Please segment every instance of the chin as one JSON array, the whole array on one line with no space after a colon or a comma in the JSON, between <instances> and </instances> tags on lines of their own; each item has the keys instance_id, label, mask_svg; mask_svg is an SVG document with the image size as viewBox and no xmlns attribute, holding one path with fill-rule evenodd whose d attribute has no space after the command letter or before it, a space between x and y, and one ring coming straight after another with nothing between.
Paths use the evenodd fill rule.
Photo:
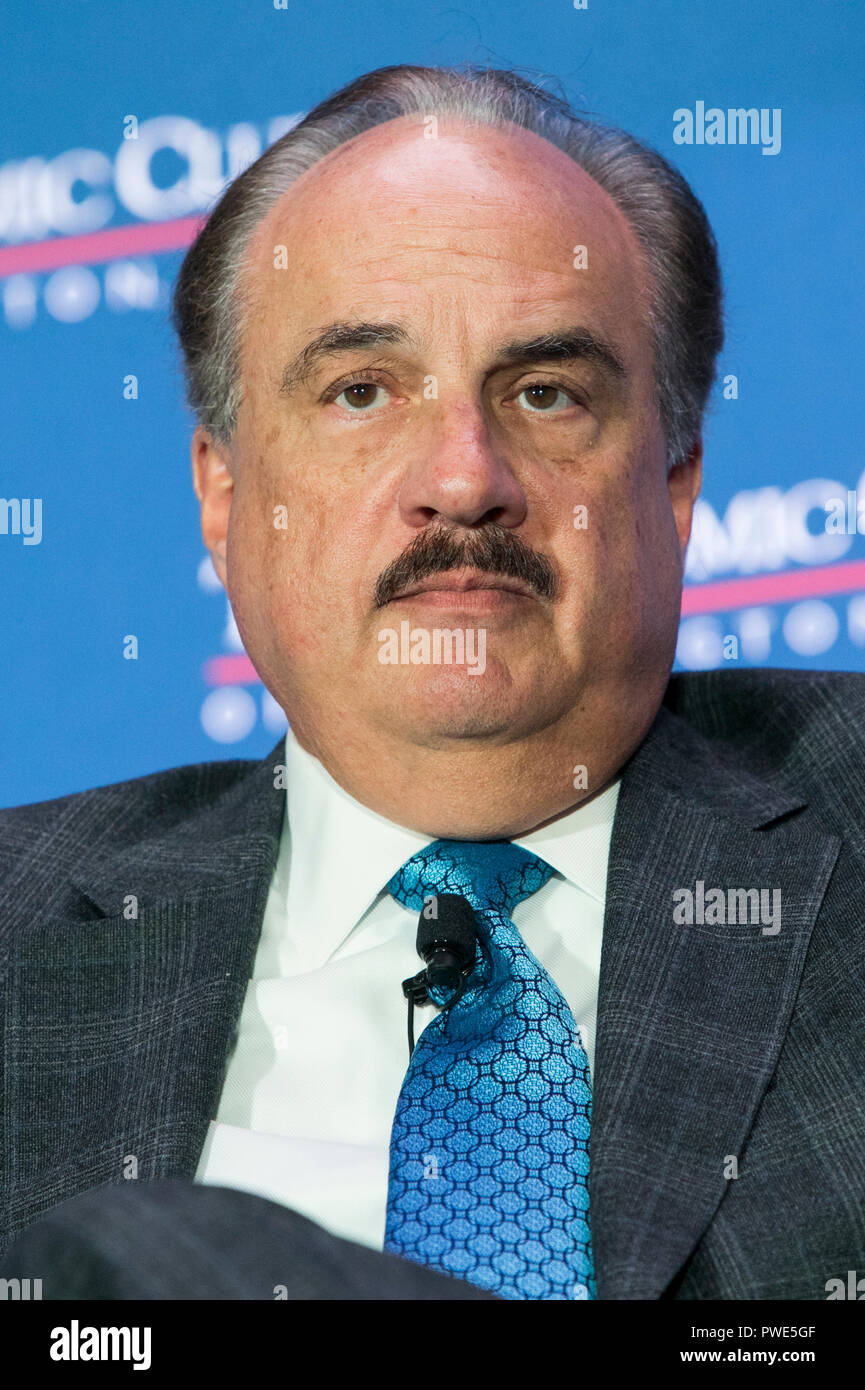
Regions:
<instances>
[{"instance_id":1,"label":"chin","mask_svg":"<svg viewBox=\"0 0 865 1390\"><path fill-rule=\"evenodd\" d=\"M418 723L415 727L416 734L424 741L432 743L440 741L491 739L505 741L507 736L512 736L513 731L511 723L495 717L491 714L484 714L476 711L459 714L455 712L448 716L441 715L437 720L425 720L422 725Z\"/></svg>"},{"instance_id":2,"label":"chin","mask_svg":"<svg viewBox=\"0 0 865 1390\"><path fill-rule=\"evenodd\" d=\"M463 673L438 673L420 688L414 681L390 710L390 728L401 727L413 741L430 744L452 740L490 740L504 743L527 736L546 723L545 713L551 692L539 688L520 690L510 678L502 680L488 670L484 676L472 677Z\"/></svg>"}]
</instances>

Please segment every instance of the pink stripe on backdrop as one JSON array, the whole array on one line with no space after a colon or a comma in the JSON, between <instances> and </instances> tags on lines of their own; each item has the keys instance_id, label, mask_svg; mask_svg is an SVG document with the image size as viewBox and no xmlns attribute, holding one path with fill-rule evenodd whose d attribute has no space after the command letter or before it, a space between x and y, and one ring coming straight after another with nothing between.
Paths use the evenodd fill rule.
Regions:
<instances>
[{"instance_id":1,"label":"pink stripe on backdrop","mask_svg":"<svg viewBox=\"0 0 865 1390\"><path fill-rule=\"evenodd\" d=\"M191 243L207 216L198 216L157 223L138 223L77 236L60 237L38 242L0 248L0 278L22 273L45 271L73 264L105 262L132 256L183 249Z\"/></svg>"},{"instance_id":2,"label":"pink stripe on backdrop","mask_svg":"<svg viewBox=\"0 0 865 1390\"><path fill-rule=\"evenodd\" d=\"M865 559L820 567L814 567L687 586L683 593L681 615L687 616L848 592L865 589Z\"/></svg>"},{"instance_id":3,"label":"pink stripe on backdrop","mask_svg":"<svg viewBox=\"0 0 865 1390\"><path fill-rule=\"evenodd\" d=\"M248 656L244 654L219 655L210 659L204 664L204 678L207 685L216 686L232 684L245 684L259 681L259 677Z\"/></svg>"}]
</instances>

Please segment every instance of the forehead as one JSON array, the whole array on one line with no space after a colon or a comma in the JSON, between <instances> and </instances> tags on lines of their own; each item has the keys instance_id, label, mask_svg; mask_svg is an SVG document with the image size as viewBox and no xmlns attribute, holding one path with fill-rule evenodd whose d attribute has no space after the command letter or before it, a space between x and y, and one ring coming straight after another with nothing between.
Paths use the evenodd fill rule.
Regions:
<instances>
[{"instance_id":1,"label":"forehead","mask_svg":"<svg viewBox=\"0 0 865 1390\"><path fill-rule=\"evenodd\" d=\"M612 198L565 153L541 137L515 126L469 125L455 118L440 119L433 139L422 117L403 117L367 130L319 161L284 193L252 235L244 262L243 285L251 317L260 329L267 320L301 333L319 323L351 313L381 318L384 307L447 319L449 311L466 321L475 298L493 291L503 313L527 326L568 307L608 332L630 319L636 336L645 329L649 279L645 260L634 232ZM276 247L285 246L285 270L275 269ZM578 247L585 247L584 268L574 266Z\"/></svg>"}]
</instances>

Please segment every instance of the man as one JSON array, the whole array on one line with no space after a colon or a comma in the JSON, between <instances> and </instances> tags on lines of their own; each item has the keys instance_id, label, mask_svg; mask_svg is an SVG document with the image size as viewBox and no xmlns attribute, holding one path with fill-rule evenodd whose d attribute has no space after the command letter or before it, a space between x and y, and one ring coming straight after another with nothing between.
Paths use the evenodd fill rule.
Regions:
<instances>
[{"instance_id":1,"label":"man","mask_svg":"<svg viewBox=\"0 0 865 1390\"><path fill-rule=\"evenodd\" d=\"M289 717L290 734L261 764L223 762L185 768L3 814L8 1237L72 1195L127 1180L179 1179L259 1194L347 1239L507 1298L817 1298L865 1257L865 1110L860 1062L865 981L860 913L865 835L859 790L861 677L730 671L671 679L686 547L702 469L700 423L722 339L716 248L702 209L678 173L627 135L597 127L511 73L395 67L364 76L314 111L229 187L184 263L174 305L197 422L191 454L204 538L256 670ZM421 969L414 938L425 924L460 949L452 976L421 979L416 1045L408 1058L402 981Z\"/></svg>"}]
</instances>

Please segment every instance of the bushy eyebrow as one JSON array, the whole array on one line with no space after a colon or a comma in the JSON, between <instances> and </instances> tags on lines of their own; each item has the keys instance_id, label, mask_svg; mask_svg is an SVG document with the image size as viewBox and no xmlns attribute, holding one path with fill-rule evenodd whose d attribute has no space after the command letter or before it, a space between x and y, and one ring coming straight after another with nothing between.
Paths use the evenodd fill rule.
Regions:
<instances>
[{"instance_id":1,"label":"bushy eyebrow","mask_svg":"<svg viewBox=\"0 0 865 1390\"><path fill-rule=\"evenodd\" d=\"M417 346L409 331L399 322L333 322L312 338L295 358L284 366L279 393L290 394L305 384L323 361L342 353L384 346ZM554 331L528 339L510 341L498 352L493 370L514 366L529 366L540 361L588 361L614 382L623 382L627 374L621 356L612 345L582 326Z\"/></svg>"},{"instance_id":2,"label":"bushy eyebrow","mask_svg":"<svg viewBox=\"0 0 865 1390\"><path fill-rule=\"evenodd\" d=\"M497 358L496 367L509 366L528 366L535 362L551 360L564 361L587 360L615 381L624 381L627 375L625 365L620 355L612 345L583 327L579 326L562 331L555 331L525 340L514 340L503 347Z\"/></svg>"},{"instance_id":3,"label":"bushy eyebrow","mask_svg":"<svg viewBox=\"0 0 865 1390\"><path fill-rule=\"evenodd\" d=\"M305 384L323 361L340 353L388 345L415 346L410 334L402 325L394 322L362 322L337 322L329 325L308 342L298 355L286 365L283 371L280 389L281 394L289 394Z\"/></svg>"}]
</instances>

